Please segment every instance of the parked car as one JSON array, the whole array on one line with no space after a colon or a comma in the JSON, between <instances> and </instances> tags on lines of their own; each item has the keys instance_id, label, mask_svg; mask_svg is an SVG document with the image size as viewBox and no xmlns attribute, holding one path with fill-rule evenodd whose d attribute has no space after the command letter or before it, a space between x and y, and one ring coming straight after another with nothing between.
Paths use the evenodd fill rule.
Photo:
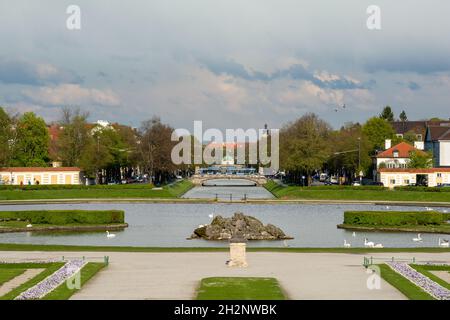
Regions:
<instances>
[{"instance_id":1,"label":"parked car","mask_svg":"<svg viewBox=\"0 0 450 320\"><path fill-rule=\"evenodd\" d=\"M450 188L450 184L442 184L438 186L441 188Z\"/></svg>"}]
</instances>

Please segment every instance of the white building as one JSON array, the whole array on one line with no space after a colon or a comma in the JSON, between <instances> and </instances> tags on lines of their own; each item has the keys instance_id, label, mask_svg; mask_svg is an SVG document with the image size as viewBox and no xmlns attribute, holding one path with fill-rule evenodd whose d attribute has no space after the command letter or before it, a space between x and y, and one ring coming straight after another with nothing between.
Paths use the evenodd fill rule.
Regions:
<instances>
[{"instance_id":1,"label":"white building","mask_svg":"<svg viewBox=\"0 0 450 320\"><path fill-rule=\"evenodd\" d=\"M403 169L407 168L410 161L411 153L414 152L424 152L420 148L422 145L417 143L415 147L405 142L402 142L392 147L391 146L391 140L387 139L385 146L386 150L380 152L373 158L374 166L374 177L377 176L377 173L380 168L397 169Z\"/></svg>"},{"instance_id":2,"label":"white building","mask_svg":"<svg viewBox=\"0 0 450 320\"><path fill-rule=\"evenodd\" d=\"M61 185L76 185L81 183L81 172L80 168L74 167L10 167L8 168L0 168L0 179L4 184L11 185L54 185L60 184Z\"/></svg>"},{"instance_id":3,"label":"white building","mask_svg":"<svg viewBox=\"0 0 450 320\"><path fill-rule=\"evenodd\" d=\"M450 184L450 168L427 168L423 169L401 168L383 168L378 170L378 181L382 182L385 187L394 188L394 187L403 186L414 185L418 182L426 183L430 187L434 187L439 186L443 184Z\"/></svg>"}]
</instances>

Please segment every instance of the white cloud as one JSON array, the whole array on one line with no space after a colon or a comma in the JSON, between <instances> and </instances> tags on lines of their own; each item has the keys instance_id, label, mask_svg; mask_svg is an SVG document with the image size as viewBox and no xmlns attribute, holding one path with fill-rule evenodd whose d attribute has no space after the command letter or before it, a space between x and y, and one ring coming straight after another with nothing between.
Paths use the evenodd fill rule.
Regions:
<instances>
[{"instance_id":1,"label":"white cloud","mask_svg":"<svg viewBox=\"0 0 450 320\"><path fill-rule=\"evenodd\" d=\"M84 88L77 84L62 84L52 87L42 87L30 89L24 89L22 93L25 96L35 103L47 105L77 105L86 106L90 105L107 106L116 106L120 105L120 98L115 92L110 89L102 90L90 88Z\"/></svg>"}]
</instances>

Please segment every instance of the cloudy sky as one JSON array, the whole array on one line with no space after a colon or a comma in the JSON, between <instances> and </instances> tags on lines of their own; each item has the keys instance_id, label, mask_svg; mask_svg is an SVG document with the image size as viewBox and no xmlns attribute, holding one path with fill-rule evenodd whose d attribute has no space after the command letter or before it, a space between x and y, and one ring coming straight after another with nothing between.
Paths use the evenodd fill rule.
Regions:
<instances>
[{"instance_id":1,"label":"cloudy sky","mask_svg":"<svg viewBox=\"0 0 450 320\"><path fill-rule=\"evenodd\" d=\"M34 111L49 121L57 120L62 106L79 107L90 112L91 120L105 119L139 127L141 121L156 115L177 128L192 128L193 120L204 120L204 127L229 128L260 128L266 123L273 129L308 112L315 112L336 127L348 121L363 121L389 103L397 114L404 109L411 120L435 116L450 118L450 2L445 0L416 1L412 0L329 0L161 0L155 1L133 0L70 0L11 1L0 0L0 104L18 112ZM66 9L71 3L81 7L81 30L68 30L66 26ZM381 30L368 30L366 9L373 3L381 8ZM345 110L338 107L346 103Z\"/></svg>"}]
</instances>

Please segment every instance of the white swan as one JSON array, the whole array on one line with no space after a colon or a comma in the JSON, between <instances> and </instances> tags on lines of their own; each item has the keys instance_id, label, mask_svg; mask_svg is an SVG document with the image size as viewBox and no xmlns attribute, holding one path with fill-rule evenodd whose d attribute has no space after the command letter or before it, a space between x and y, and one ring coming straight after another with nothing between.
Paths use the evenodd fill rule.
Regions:
<instances>
[{"instance_id":1,"label":"white swan","mask_svg":"<svg viewBox=\"0 0 450 320\"><path fill-rule=\"evenodd\" d=\"M364 241L364 246L367 247L373 248L375 244L373 243L375 242L369 242L367 238L365 238Z\"/></svg>"},{"instance_id":2,"label":"white swan","mask_svg":"<svg viewBox=\"0 0 450 320\"><path fill-rule=\"evenodd\" d=\"M440 247L449 247L449 241L444 239L439 238L439 243L438 243Z\"/></svg>"},{"instance_id":3,"label":"white swan","mask_svg":"<svg viewBox=\"0 0 450 320\"><path fill-rule=\"evenodd\" d=\"M210 216L208 217L212 219L214 216L213 212L212 214L207 215Z\"/></svg>"},{"instance_id":4,"label":"white swan","mask_svg":"<svg viewBox=\"0 0 450 320\"><path fill-rule=\"evenodd\" d=\"M33 227L32 224L27 224L26 227L29 228Z\"/></svg>"},{"instance_id":5,"label":"white swan","mask_svg":"<svg viewBox=\"0 0 450 320\"><path fill-rule=\"evenodd\" d=\"M106 231L107 237L108 238L113 238L117 235L111 233L108 231Z\"/></svg>"},{"instance_id":6,"label":"white swan","mask_svg":"<svg viewBox=\"0 0 450 320\"><path fill-rule=\"evenodd\" d=\"M433 209L429 207L424 208L427 210L425 211L432 211Z\"/></svg>"},{"instance_id":7,"label":"white swan","mask_svg":"<svg viewBox=\"0 0 450 320\"><path fill-rule=\"evenodd\" d=\"M386 206L386 209L389 210L390 208L390 206Z\"/></svg>"},{"instance_id":8,"label":"white swan","mask_svg":"<svg viewBox=\"0 0 450 320\"><path fill-rule=\"evenodd\" d=\"M384 248L384 246L380 243L376 244L372 247L375 248Z\"/></svg>"},{"instance_id":9,"label":"white swan","mask_svg":"<svg viewBox=\"0 0 450 320\"><path fill-rule=\"evenodd\" d=\"M415 238L411 239L415 242L422 242L423 238L422 240L420 232L417 236L417 238Z\"/></svg>"},{"instance_id":10,"label":"white swan","mask_svg":"<svg viewBox=\"0 0 450 320\"><path fill-rule=\"evenodd\" d=\"M349 242L348 244L345 238L344 241L344 247L346 248L350 248L351 246L351 245Z\"/></svg>"},{"instance_id":11,"label":"white swan","mask_svg":"<svg viewBox=\"0 0 450 320\"><path fill-rule=\"evenodd\" d=\"M356 232L353 232L352 235L352 237L356 237Z\"/></svg>"}]
</instances>

